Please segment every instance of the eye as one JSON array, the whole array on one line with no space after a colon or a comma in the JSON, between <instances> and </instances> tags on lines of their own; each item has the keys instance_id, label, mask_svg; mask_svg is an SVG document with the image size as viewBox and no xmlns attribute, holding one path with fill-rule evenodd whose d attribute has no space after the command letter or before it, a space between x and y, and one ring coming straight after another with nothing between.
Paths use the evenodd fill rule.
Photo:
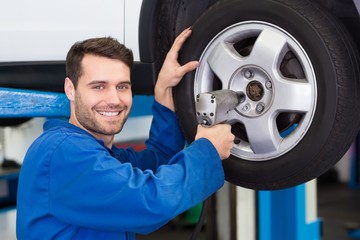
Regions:
<instances>
[{"instance_id":1,"label":"eye","mask_svg":"<svg viewBox=\"0 0 360 240\"><path fill-rule=\"evenodd\" d=\"M100 84L98 85L93 85L93 89L101 90L104 89L104 85Z\"/></svg>"},{"instance_id":2,"label":"eye","mask_svg":"<svg viewBox=\"0 0 360 240\"><path fill-rule=\"evenodd\" d=\"M127 90L131 88L131 85L127 83L125 83L118 85L117 89L118 88L120 90Z\"/></svg>"}]
</instances>

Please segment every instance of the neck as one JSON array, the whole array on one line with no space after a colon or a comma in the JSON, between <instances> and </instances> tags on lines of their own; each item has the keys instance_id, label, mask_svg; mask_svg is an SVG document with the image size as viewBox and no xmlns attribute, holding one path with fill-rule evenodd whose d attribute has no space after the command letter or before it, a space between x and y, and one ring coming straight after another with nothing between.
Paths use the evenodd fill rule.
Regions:
<instances>
[{"instance_id":1,"label":"neck","mask_svg":"<svg viewBox=\"0 0 360 240\"><path fill-rule=\"evenodd\" d=\"M96 139L101 140L103 141L105 146L110 149L112 148L114 139L114 135L109 135L99 134L95 132L92 132L85 128L75 119L71 117L70 116L69 123L70 123L84 130L96 138Z\"/></svg>"},{"instance_id":2,"label":"neck","mask_svg":"<svg viewBox=\"0 0 360 240\"><path fill-rule=\"evenodd\" d=\"M101 136L91 133L95 138L103 141L105 146L110 149L112 148L113 144L114 136L107 136L101 135Z\"/></svg>"}]
</instances>

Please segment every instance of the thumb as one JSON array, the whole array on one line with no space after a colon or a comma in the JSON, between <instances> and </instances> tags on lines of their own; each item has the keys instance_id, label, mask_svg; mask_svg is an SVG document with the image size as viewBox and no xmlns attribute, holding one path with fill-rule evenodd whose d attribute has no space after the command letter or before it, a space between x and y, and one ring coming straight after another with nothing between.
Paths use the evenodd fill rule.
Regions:
<instances>
[{"instance_id":1,"label":"thumb","mask_svg":"<svg viewBox=\"0 0 360 240\"><path fill-rule=\"evenodd\" d=\"M181 69L182 75L184 75L189 72L195 69L199 66L199 62L197 61L191 61L187 63L182 66Z\"/></svg>"}]
</instances>

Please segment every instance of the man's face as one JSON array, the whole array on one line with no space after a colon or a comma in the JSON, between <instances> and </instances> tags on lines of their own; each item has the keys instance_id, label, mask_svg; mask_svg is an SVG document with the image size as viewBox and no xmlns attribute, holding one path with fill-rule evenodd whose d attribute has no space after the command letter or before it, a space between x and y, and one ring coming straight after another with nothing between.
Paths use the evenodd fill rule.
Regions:
<instances>
[{"instance_id":1,"label":"man's face","mask_svg":"<svg viewBox=\"0 0 360 240\"><path fill-rule=\"evenodd\" d=\"M132 95L130 79L130 68L125 64L119 60L110 59L103 57L91 55L85 55L81 63L82 69L82 74L78 80L78 85L72 100L70 96L70 99L72 107L71 112L70 122L75 125L89 132L98 138L111 137L115 134L120 132L129 115L132 103Z\"/></svg>"}]
</instances>

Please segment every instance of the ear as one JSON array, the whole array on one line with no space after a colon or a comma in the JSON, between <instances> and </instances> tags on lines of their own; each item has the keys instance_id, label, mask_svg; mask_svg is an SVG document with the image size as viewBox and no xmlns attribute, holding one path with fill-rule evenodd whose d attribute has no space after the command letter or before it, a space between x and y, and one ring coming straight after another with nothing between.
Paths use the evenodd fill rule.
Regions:
<instances>
[{"instance_id":1,"label":"ear","mask_svg":"<svg viewBox=\"0 0 360 240\"><path fill-rule=\"evenodd\" d=\"M66 94L68 99L71 101L73 101L75 98L75 88L73 83L70 78L66 77L65 79L64 88L65 94Z\"/></svg>"}]
</instances>

